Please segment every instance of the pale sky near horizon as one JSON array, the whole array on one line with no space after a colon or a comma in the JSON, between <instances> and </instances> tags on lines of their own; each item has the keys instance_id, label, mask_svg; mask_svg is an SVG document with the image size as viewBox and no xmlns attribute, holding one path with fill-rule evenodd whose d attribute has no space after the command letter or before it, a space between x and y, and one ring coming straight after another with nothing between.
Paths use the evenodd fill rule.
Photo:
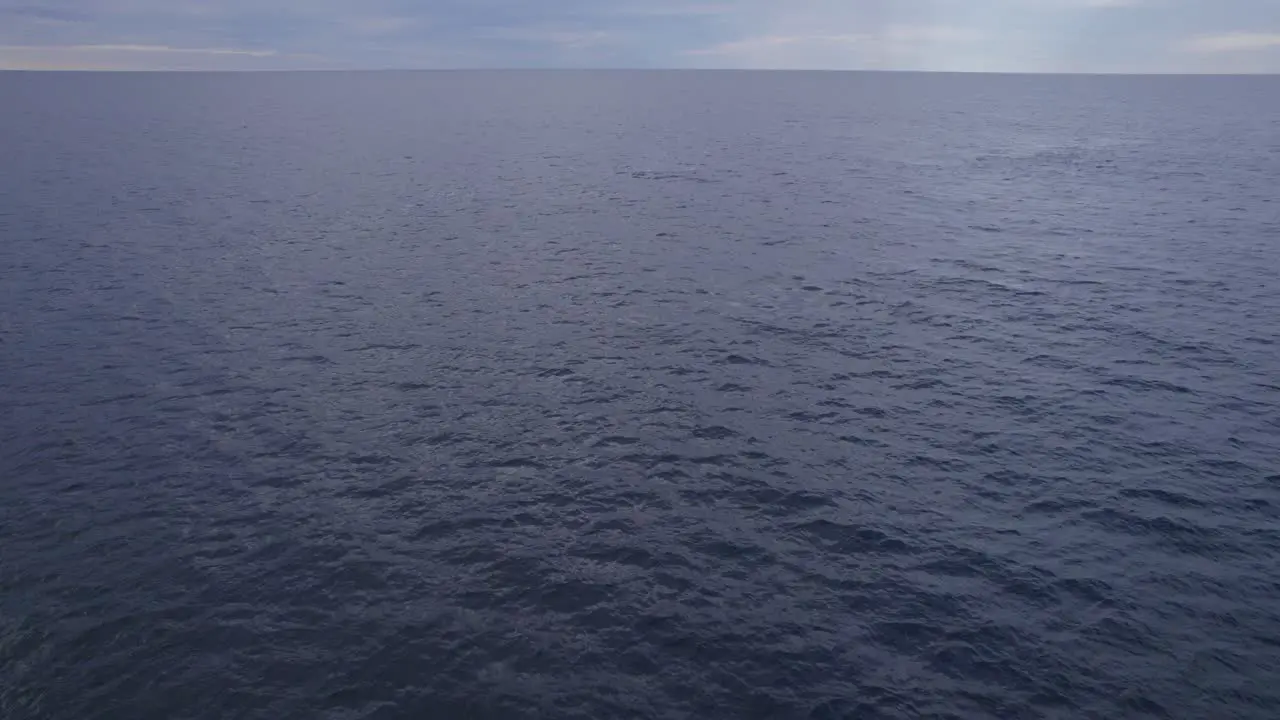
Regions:
<instances>
[{"instance_id":1,"label":"pale sky near horizon","mask_svg":"<svg viewBox=\"0 0 1280 720\"><path fill-rule=\"evenodd\" d=\"M417 0L0 0L0 69L284 69L604 67L639 68L885 69L1019 72L1280 72L1280 0Z\"/></svg>"}]
</instances>

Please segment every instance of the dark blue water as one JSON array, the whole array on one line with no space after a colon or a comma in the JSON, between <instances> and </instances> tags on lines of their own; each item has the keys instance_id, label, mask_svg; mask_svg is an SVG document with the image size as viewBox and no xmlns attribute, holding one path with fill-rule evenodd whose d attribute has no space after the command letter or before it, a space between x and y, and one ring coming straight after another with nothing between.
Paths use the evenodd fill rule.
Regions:
<instances>
[{"instance_id":1,"label":"dark blue water","mask_svg":"<svg viewBox=\"0 0 1280 720\"><path fill-rule=\"evenodd\" d=\"M0 74L0 715L8 720L115 718L1278 718L1280 702L1280 78L1003 77L887 74L393 73L220 75Z\"/></svg>"}]
</instances>

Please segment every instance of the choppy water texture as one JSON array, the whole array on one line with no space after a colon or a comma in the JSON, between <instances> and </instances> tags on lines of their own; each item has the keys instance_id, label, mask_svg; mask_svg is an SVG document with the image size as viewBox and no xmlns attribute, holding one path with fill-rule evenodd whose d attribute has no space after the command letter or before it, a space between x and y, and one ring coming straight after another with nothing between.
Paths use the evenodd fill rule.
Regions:
<instances>
[{"instance_id":1,"label":"choppy water texture","mask_svg":"<svg viewBox=\"0 0 1280 720\"><path fill-rule=\"evenodd\" d=\"M1272 78L1075 78L829 74L391 73L279 75L0 75L0 717L21 718L1280 718L1280 200L1280 80Z\"/></svg>"}]
</instances>

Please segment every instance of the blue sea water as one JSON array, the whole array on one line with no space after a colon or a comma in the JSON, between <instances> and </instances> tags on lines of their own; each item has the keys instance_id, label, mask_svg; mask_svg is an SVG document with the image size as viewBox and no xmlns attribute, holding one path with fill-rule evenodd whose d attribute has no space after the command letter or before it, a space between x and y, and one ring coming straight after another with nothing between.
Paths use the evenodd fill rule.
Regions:
<instances>
[{"instance_id":1,"label":"blue sea water","mask_svg":"<svg viewBox=\"0 0 1280 720\"><path fill-rule=\"evenodd\" d=\"M1073 77L816 73L469 72L264 74L0 74L0 717L22 719L347 718L1277 718L1280 710L1280 77Z\"/></svg>"}]
</instances>

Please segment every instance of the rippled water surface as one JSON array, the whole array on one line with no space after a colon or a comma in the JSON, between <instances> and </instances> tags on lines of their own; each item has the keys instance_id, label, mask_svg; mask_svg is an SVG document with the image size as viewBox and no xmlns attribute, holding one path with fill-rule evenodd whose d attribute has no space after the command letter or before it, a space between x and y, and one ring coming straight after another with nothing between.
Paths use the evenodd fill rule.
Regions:
<instances>
[{"instance_id":1,"label":"rippled water surface","mask_svg":"<svg viewBox=\"0 0 1280 720\"><path fill-rule=\"evenodd\" d=\"M1280 718L1280 79L706 73L243 74L239 75L0 75L0 717L12 720L113 718Z\"/></svg>"}]
</instances>

